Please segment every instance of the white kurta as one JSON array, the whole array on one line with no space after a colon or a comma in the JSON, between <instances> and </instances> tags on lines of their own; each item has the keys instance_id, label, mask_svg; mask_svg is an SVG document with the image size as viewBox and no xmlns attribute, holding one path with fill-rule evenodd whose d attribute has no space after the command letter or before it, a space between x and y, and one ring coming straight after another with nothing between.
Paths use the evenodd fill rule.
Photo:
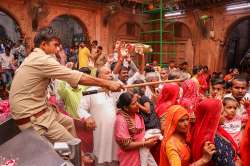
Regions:
<instances>
[{"instance_id":1,"label":"white kurta","mask_svg":"<svg viewBox=\"0 0 250 166\"><path fill-rule=\"evenodd\" d=\"M85 118L85 119L91 116L93 117L96 123L97 128L95 129L93 133L94 141L94 148L93 153L97 156L98 160L98 163L111 162L115 160L117 161L117 149L118 145L116 143L114 135L114 125L116 117L116 102L120 94L121 93L112 93L108 94L103 92L101 93L95 94L81 97L81 101L80 105L79 114L80 118ZM98 89L98 87L92 87L87 90L93 90Z\"/></svg>"}]
</instances>

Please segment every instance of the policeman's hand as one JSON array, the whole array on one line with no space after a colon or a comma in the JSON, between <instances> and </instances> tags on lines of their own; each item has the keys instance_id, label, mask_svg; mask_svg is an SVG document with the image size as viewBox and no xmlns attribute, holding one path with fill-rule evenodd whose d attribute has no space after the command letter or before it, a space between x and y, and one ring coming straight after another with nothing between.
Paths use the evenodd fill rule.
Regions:
<instances>
[{"instance_id":1,"label":"policeman's hand","mask_svg":"<svg viewBox=\"0 0 250 166\"><path fill-rule=\"evenodd\" d=\"M118 92L125 89L124 88L124 87L121 83L113 81L110 81L107 87L108 90L109 88L109 90L114 92Z\"/></svg>"},{"instance_id":2,"label":"policeman's hand","mask_svg":"<svg viewBox=\"0 0 250 166\"><path fill-rule=\"evenodd\" d=\"M94 118L92 117L90 117L85 120L85 124L86 128L90 130L94 130L96 128L96 124Z\"/></svg>"}]
</instances>

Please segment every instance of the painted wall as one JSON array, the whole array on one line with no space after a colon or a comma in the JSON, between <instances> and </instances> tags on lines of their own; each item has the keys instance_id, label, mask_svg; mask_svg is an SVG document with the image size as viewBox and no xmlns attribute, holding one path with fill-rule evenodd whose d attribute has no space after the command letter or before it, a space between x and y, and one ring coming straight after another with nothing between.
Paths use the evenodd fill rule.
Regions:
<instances>
[{"instance_id":1,"label":"painted wall","mask_svg":"<svg viewBox=\"0 0 250 166\"><path fill-rule=\"evenodd\" d=\"M108 24L104 25L103 22L103 18L107 15L109 8L95 3L92 1L88 1L84 3L82 1L78 2L77 0L68 1L58 0L46 0L43 7L47 12L39 21L38 28L49 25L57 16L66 15L72 16L81 23L85 33L87 34L90 40L98 40L103 47L105 53L111 53L114 41L119 35L124 34L126 38L137 39L139 36L131 36L126 34L126 29L123 25L128 22L136 23L143 30L151 28L143 25L143 20L147 18L139 13L133 14L131 10L127 9L118 9L108 20ZM224 7L219 7L200 11L201 16L205 14L211 17L214 25L213 32L214 30L214 38L203 38L196 24L193 11L189 11L184 15L176 19L176 21L184 23L191 33L191 40L186 48L193 48L193 58L188 57L189 61L194 61L191 63L208 65L211 71L222 70L225 58L224 55L226 45L227 37L235 23L242 19L250 16L250 9L247 9L235 12L226 12ZM0 9L14 18L21 28L22 33L28 44L28 49L31 49L33 45L32 42L34 36L36 32L32 30L32 15L30 11L32 4L36 3L36 0L5 0L0 3Z\"/></svg>"},{"instance_id":2,"label":"painted wall","mask_svg":"<svg viewBox=\"0 0 250 166\"><path fill-rule=\"evenodd\" d=\"M141 24L143 17L137 13L133 14L131 9L118 9L115 14L110 17L107 25L104 25L103 22L104 17L109 13L109 8L105 6L96 3L92 1L89 1L85 3L74 0L70 1L54 0L46 0L43 6L42 10L46 11L39 20L38 25L38 29L42 27L49 26L53 20L54 20L59 16L65 15L72 16L82 27L84 32L88 38L88 40L98 40L100 44L104 47L104 52L111 53L113 44L113 40L115 39L117 35L122 35L126 38L130 38L132 36L126 34L124 29L120 30L125 23L130 22L140 25L140 29L144 29ZM0 3L0 10L6 13L13 18L17 22L21 29L23 35L28 45L29 51L33 46L33 42L32 42L36 32L32 30L32 15L31 10L32 6L37 5L36 0L6 0ZM137 39L138 37L137 35L136 37L132 37L133 39Z\"/></svg>"}]
</instances>

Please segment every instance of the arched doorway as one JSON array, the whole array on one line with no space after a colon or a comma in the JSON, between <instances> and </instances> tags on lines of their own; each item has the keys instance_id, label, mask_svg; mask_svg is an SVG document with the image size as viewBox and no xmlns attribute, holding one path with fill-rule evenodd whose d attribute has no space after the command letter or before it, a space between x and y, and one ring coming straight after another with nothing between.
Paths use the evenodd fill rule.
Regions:
<instances>
[{"instance_id":1,"label":"arched doorway","mask_svg":"<svg viewBox=\"0 0 250 166\"><path fill-rule=\"evenodd\" d=\"M141 32L143 32L143 30L139 24L134 22L127 22L123 24L118 28L118 29L115 36L113 38L113 42L117 41L115 40L120 40L128 42L137 42L141 41L142 34L141 36L140 33Z\"/></svg>"},{"instance_id":2,"label":"arched doorway","mask_svg":"<svg viewBox=\"0 0 250 166\"><path fill-rule=\"evenodd\" d=\"M234 23L232 25L229 29L226 38L226 42L224 54L224 63L225 61L224 67L227 71L231 68L238 68L242 71L244 72L250 69L250 16L248 17L242 18L238 20Z\"/></svg>"},{"instance_id":3,"label":"arched doorway","mask_svg":"<svg viewBox=\"0 0 250 166\"><path fill-rule=\"evenodd\" d=\"M85 26L79 19L73 16L66 15L62 15L57 17L49 24L55 33L61 40L63 47L67 47L68 48L72 46L77 45L82 41L88 41L89 39L86 27Z\"/></svg>"},{"instance_id":4,"label":"arched doorway","mask_svg":"<svg viewBox=\"0 0 250 166\"><path fill-rule=\"evenodd\" d=\"M193 65L194 52L194 48L192 42L192 35L190 30L188 26L185 24L181 22L175 22L171 24L168 24L165 28L164 32L163 39L166 43L164 44L163 51L165 55L163 58L164 63L165 62L174 61L178 64L182 63L182 62L186 61L189 63L189 67Z\"/></svg>"},{"instance_id":5,"label":"arched doorway","mask_svg":"<svg viewBox=\"0 0 250 166\"><path fill-rule=\"evenodd\" d=\"M1 24L0 27L0 36L3 38L7 38L7 35L5 29Z\"/></svg>"},{"instance_id":6,"label":"arched doorway","mask_svg":"<svg viewBox=\"0 0 250 166\"><path fill-rule=\"evenodd\" d=\"M9 46L12 46L12 44L18 42L21 38L21 30L19 26L15 20L9 15L5 12L1 10L0 11L0 41L5 42L3 43Z\"/></svg>"}]
</instances>

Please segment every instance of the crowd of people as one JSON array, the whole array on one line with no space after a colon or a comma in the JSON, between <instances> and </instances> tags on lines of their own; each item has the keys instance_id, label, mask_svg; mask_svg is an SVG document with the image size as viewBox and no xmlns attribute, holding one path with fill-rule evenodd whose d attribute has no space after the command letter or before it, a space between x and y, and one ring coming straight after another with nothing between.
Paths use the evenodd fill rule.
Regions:
<instances>
[{"instance_id":1,"label":"crowd of people","mask_svg":"<svg viewBox=\"0 0 250 166\"><path fill-rule=\"evenodd\" d=\"M133 48L126 47L125 43L118 41L114 44L113 54L105 55L102 51L102 47L98 45L98 41L94 41L89 45L81 41L78 47L73 47L65 50L60 44L60 39L42 29L36 36L34 40L35 48L24 60L21 66L14 69L15 75L10 90L10 107L13 118L21 129L32 128L51 142L67 141L76 137L82 139L83 162L87 165L111 166L115 165L126 166L200 166L204 165L225 166L246 166L250 165L249 155L250 151L250 100L249 76L245 73L241 73L236 69L231 70L225 75L216 72L210 73L207 66L197 65L191 68L186 61L178 65L173 60L166 66L161 68L155 60L151 65L146 63L143 48L139 48L136 53ZM8 61L9 65L3 60L4 77L12 79L13 73L9 72L8 66L15 63ZM0 59L9 59L11 50L6 46ZM94 94L82 95L86 91L94 91ZM139 61L137 65L133 60L135 55ZM152 82L146 86L142 85Z\"/></svg>"},{"instance_id":2,"label":"crowd of people","mask_svg":"<svg viewBox=\"0 0 250 166\"><path fill-rule=\"evenodd\" d=\"M10 40L5 39L1 39L3 40L0 40L0 66L1 80L0 78L1 83L2 91L6 91L10 87L15 70L20 66L26 55L26 52L25 47L22 40L19 40L19 41L15 43ZM7 97L3 95L2 98L6 98Z\"/></svg>"}]
</instances>

